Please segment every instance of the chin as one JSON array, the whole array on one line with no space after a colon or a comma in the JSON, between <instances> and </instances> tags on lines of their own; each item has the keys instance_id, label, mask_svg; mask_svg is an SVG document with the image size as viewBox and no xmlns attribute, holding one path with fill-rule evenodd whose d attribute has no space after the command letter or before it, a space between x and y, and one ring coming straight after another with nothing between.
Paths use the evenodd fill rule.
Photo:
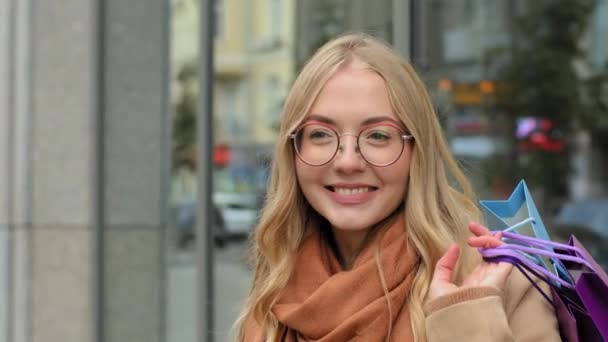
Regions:
<instances>
[{"instance_id":1,"label":"chin","mask_svg":"<svg viewBox=\"0 0 608 342\"><path fill-rule=\"evenodd\" d=\"M332 227L340 230L347 231L360 231L368 229L376 223L377 221L362 218L361 215L353 215L355 216L347 215L338 215L337 213L333 215L323 215L328 221Z\"/></svg>"}]
</instances>

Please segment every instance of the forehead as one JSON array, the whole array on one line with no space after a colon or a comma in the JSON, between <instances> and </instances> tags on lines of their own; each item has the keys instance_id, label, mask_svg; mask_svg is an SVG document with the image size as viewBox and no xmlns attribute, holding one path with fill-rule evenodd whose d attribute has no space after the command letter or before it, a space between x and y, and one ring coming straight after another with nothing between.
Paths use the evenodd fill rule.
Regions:
<instances>
[{"instance_id":1,"label":"forehead","mask_svg":"<svg viewBox=\"0 0 608 342\"><path fill-rule=\"evenodd\" d=\"M389 121L404 126L392 106L384 79L377 73L369 68L365 63L356 60L340 67L332 77L325 83L304 120L308 121L314 119L342 127L353 127L383 121Z\"/></svg>"}]
</instances>

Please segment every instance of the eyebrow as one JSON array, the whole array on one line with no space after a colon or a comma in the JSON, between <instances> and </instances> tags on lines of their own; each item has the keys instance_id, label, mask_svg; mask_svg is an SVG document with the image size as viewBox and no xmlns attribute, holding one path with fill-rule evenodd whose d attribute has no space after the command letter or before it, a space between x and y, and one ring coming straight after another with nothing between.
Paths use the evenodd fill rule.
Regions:
<instances>
[{"instance_id":1,"label":"eyebrow","mask_svg":"<svg viewBox=\"0 0 608 342\"><path fill-rule=\"evenodd\" d=\"M393 123L397 125L406 131L407 130L402 122L394 119L388 116L375 116L365 120L360 124L363 126L373 124L375 123L388 121ZM335 121L325 116L317 114L313 114L304 119L303 123L313 120L318 121L332 125L336 125Z\"/></svg>"}]
</instances>

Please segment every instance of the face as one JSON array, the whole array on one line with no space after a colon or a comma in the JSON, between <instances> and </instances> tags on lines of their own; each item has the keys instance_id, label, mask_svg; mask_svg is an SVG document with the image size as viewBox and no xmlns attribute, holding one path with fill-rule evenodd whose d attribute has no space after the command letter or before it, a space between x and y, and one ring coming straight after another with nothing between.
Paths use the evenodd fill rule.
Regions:
<instances>
[{"instance_id":1,"label":"face","mask_svg":"<svg viewBox=\"0 0 608 342\"><path fill-rule=\"evenodd\" d=\"M333 128L340 136L341 147L335 156L329 163L319 166L309 165L296 156L296 171L299 184L306 199L315 210L329 221L334 229L345 231L363 231L390 215L403 201L407 187L412 149L412 140L405 140L403 152L397 160L389 166L379 167L369 164L358 151L356 135L363 129L385 124L402 129L399 134L407 134L405 128L391 107L384 80L376 73L365 68L366 64L355 60L347 66L342 67L324 86L302 125L317 123Z\"/></svg>"}]
</instances>

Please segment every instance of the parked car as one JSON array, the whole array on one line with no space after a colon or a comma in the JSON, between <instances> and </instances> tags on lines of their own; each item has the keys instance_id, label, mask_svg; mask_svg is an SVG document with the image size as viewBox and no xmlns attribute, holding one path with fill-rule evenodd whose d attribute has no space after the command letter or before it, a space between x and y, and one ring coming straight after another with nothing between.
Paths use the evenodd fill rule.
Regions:
<instances>
[{"instance_id":1,"label":"parked car","mask_svg":"<svg viewBox=\"0 0 608 342\"><path fill-rule=\"evenodd\" d=\"M259 210L258 194L247 192L242 193L234 192L213 192L213 200L214 204L218 209L222 217L224 226L222 239L227 240L233 238L245 237L249 235L257 222Z\"/></svg>"},{"instance_id":2,"label":"parked car","mask_svg":"<svg viewBox=\"0 0 608 342\"><path fill-rule=\"evenodd\" d=\"M605 199L592 199L575 201L567 203L563 206L556 217L547 227L552 238L563 242L567 241L572 233L592 255L597 262L606 270L608 270L608 198Z\"/></svg>"},{"instance_id":3,"label":"parked car","mask_svg":"<svg viewBox=\"0 0 608 342\"><path fill-rule=\"evenodd\" d=\"M260 205L260 197L257 193L214 192L212 196L213 201L212 208L212 221L215 246L222 247L231 240L241 240L247 237L253 229L257 222ZM187 248L194 242L196 226L196 216L198 208L198 203L196 198L186 198L179 202L174 209L173 213L177 237L177 246L182 249Z\"/></svg>"},{"instance_id":4,"label":"parked car","mask_svg":"<svg viewBox=\"0 0 608 342\"><path fill-rule=\"evenodd\" d=\"M181 201L178 206L174 210L174 217L176 229L176 241L178 248L182 249L190 246L195 241L196 221L196 214L198 207L198 203L196 199L192 198L193 199ZM224 246L229 235L226 230L225 222L221 211L215 203L211 207L214 242L219 247Z\"/></svg>"}]
</instances>

